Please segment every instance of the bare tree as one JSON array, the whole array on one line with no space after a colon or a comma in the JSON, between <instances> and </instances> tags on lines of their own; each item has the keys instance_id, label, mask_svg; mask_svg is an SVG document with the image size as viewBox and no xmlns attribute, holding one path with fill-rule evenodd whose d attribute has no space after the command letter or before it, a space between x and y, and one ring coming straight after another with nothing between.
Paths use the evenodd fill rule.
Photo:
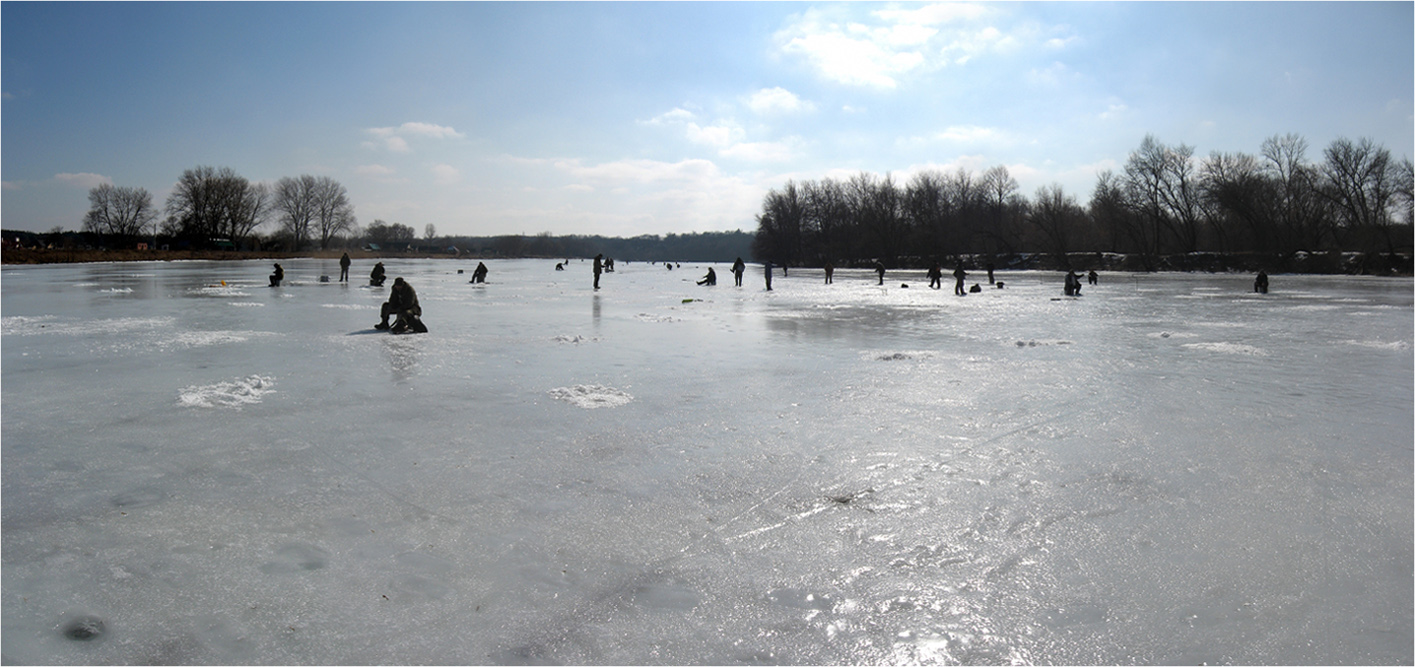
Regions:
<instances>
[{"instance_id":1,"label":"bare tree","mask_svg":"<svg viewBox=\"0 0 1415 667\"><path fill-rule=\"evenodd\" d=\"M291 235L295 250L299 250L302 244L309 236L312 224L317 214L317 181L312 175L303 175L299 177L283 177L276 184L271 208L277 212L282 230Z\"/></svg>"},{"instance_id":2,"label":"bare tree","mask_svg":"<svg viewBox=\"0 0 1415 667\"><path fill-rule=\"evenodd\" d=\"M1156 269L1155 244L1153 237L1154 227L1148 223L1134 210L1122 179L1109 170L1099 172L1089 205L1090 217L1101 228L1108 238L1110 252L1130 251L1136 253L1147 272Z\"/></svg>"},{"instance_id":3,"label":"bare tree","mask_svg":"<svg viewBox=\"0 0 1415 667\"><path fill-rule=\"evenodd\" d=\"M1396 202L1404 220L1404 224L1409 225L1415 224L1415 169L1410 158L1405 158L1399 163L1397 173L1397 191Z\"/></svg>"},{"instance_id":4,"label":"bare tree","mask_svg":"<svg viewBox=\"0 0 1415 667\"><path fill-rule=\"evenodd\" d=\"M1072 237L1082 227L1086 214L1073 196L1067 195L1059 184L1040 187L1037 191L1035 200L1031 206L1027 220L1043 233L1051 250L1066 268L1070 268L1067 257Z\"/></svg>"},{"instance_id":5,"label":"bare tree","mask_svg":"<svg viewBox=\"0 0 1415 667\"><path fill-rule=\"evenodd\" d=\"M1168 231L1177 243L1179 252L1192 252L1198 249L1202 213L1199 189L1192 159L1193 147L1182 144L1176 147L1168 147L1148 134L1138 149L1130 155L1125 168L1125 191L1131 207L1142 215L1155 229ZM1156 245L1155 252L1159 253L1160 236L1156 233L1153 239Z\"/></svg>"},{"instance_id":6,"label":"bare tree","mask_svg":"<svg viewBox=\"0 0 1415 667\"><path fill-rule=\"evenodd\" d=\"M430 223L425 225L424 234L424 238L429 241L432 241L436 236L436 228L434 224Z\"/></svg>"},{"instance_id":7,"label":"bare tree","mask_svg":"<svg viewBox=\"0 0 1415 667\"><path fill-rule=\"evenodd\" d=\"M331 239L340 234L348 232L356 223L352 205L349 203L346 188L330 177L320 177L315 180L315 195L317 199L315 210L315 222L319 235L321 249L327 249Z\"/></svg>"},{"instance_id":8,"label":"bare tree","mask_svg":"<svg viewBox=\"0 0 1415 667\"><path fill-rule=\"evenodd\" d=\"M270 187L262 183L251 184L242 180L241 184L233 184L229 206L228 232L233 243L239 244L241 240L249 236L267 220L272 208L272 196Z\"/></svg>"},{"instance_id":9,"label":"bare tree","mask_svg":"<svg viewBox=\"0 0 1415 667\"><path fill-rule=\"evenodd\" d=\"M978 182L983 210L983 223L977 231L989 253L1003 249L1012 250L1020 238L1020 230L1016 228L1027 212L1018 193L1020 188L1016 180L1012 178L1005 166L997 165L985 171Z\"/></svg>"},{"instance_id":10,"label":"bare tree","mask_svg":"<svg viewBox=\"0 0 1415 667\"><path fill-rule=\"evenodd\" d=\"M1349 230L1366 230L1382 238L1389 251L1395 253L1394 242L1390 228L1392 210L1396 205L1400 178L1398 165L1392 161L1390 151L1365 138L1354 142L1340 137L1325 152L1326 160L1321 168L1325 179L1324 195L1334 206L1339 222Z\"/></svg>"},{"instance_id":11,"label":"bare tree","mask_svg":"<svg viewBox=\"0 0 1415 667\"><path fill-rule=\"evenodd\" d=\"M152 201L151 193L140 187L116 187L109 184L103 184L89 191L90 209L83 219L82 231L122 236L141 236L151 232L159 214Z\"/></svg>"},{"instance_id":12,"label":"bare tree","mask_svg":"<svg viewBox=\"0 0 1415 667\"><path fill-rule=\"evenodd\" d=\"M1281 250L1288 252L1302 249L1316 250L1323 245L1324 239L1333 237L1329 207L1319 191L1321 176L1318 168L1306 161L1307 142L1297 134L1289 134L1271 137L1262 144L1260 152L1263 159L1262 168L1268 179L1275 184L1276 230L1282 240Z\"/></svg>"},{"instance_id":13,"label":"bare tree","mask_svg":"<svg viewBox=\"0 0 1415 667\"><path fill-rule=\"evenodd\" d=\"M263 186L252 184L229 168L216 169L208 166L201 166L185 171L169 196L166 205L170 220L162 228L199 245L205 245L218 238L226 238L234 242L249 234L265 220L268 196Z\"/></svg>"}]
</instances>

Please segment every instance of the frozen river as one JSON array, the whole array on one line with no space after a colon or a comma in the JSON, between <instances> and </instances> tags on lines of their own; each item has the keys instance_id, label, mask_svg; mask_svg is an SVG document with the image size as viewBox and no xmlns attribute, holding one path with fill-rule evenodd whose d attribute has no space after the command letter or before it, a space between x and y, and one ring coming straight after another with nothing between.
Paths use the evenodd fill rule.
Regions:
<instances>
[{"instance_id":1,"label":"frozen river","mask_svg":"<svg viewBox=\"0 0 1415 667\"><path fill-rule=\"evenodd\" d=\"M998 273L1007 286L962 298L927 286L922 274L842 271L826 286L819 271L793 270L767 293L756 265L738 289L721 263L718 287L695 286L707 265L622 264L593 292L588 262L492 261L487 284L468 285L473 261L387 260L389 271L417 288L429 335L371 333L388 290L318 282L339 272L334 260L288 260L284 287L266 287L269 262L179 262L3 268L3 662L59 664L562 663L1139 663L1410 664L1412 660L1412 284L1409 279L1273 276L1271 295L1251 294L1251 276L1106 274L1079 299L1062 299L1059 273ZM358 259L352 273L363 283L372 262Z\"/></svg>"}]
</instances>

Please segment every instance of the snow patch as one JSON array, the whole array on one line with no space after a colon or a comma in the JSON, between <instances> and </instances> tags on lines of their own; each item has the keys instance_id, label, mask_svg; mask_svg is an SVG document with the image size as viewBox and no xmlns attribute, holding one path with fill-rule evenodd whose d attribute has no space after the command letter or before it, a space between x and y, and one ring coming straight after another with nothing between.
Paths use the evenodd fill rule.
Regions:
<instances>
[{"instance_id":1,"label":"snow patch","mask_svg":"<svg viewBox=\"0 0 1415 667\"><path fill-rule=\"evenodd\" d=\"M560 387L552 389L548 392L553 398L565 401L582 408L591 409L606 407L618 407L633 401L632 395L618 389L601 385L576 385L571 387Z\"/></svg>"},{"instance_id":2,"label":"snow patch","mask_svg":"<svg viewBox=\"0 0 1415 667\"><path fill-rule=\"evenodd\" d=\"M259 403L266 394L273 392L274 378L256 375L228 382L221 382L211 385L187 387L179 393L178 401L182 406L204 408L214 408L223 407L240 409L244 406Z\"/></svg>"},{"instance_id":3,"label":"snow patch","mask_svg":"<svg viewBox=\"0 0 1415 667\"><path fill-rule=\"evenodd\" d=\"M1392 342L1378 341L1368 341L1348 340L1348 344L1376 349L1390 350L1394 351L1411 350L1411 343L1408 341L1396 341Z\"/></svg>"},{"instance_id":4,"label":"snow patch","mask_svg":"<svg viewBox=\"0 0 1415 667\"><path fill-rule=\"evenodd\" d=\"M1234 354L1254 356L1267 356L1268 352L1260 348L1244 344L1227 342L1209 342L1207 343L1187 343L1182 346L1186 348L1199 349L1228 354Z\"/></svg>"}]
</instances>

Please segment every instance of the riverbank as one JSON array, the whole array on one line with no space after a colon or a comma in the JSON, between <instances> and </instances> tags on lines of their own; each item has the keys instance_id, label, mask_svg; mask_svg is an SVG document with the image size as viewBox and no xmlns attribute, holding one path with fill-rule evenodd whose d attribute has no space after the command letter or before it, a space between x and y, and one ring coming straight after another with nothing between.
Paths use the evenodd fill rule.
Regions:
<instances>
[{"instance_id":1,"label":"riverbank","mask_svg":"<svg viewBox=\"0 0 1415 667\"><path fill-rule=\"evenodd\" d=\"M137 261L164 261L209 260L215 261L268 259L279 260L306 258L339 259L346 250L312 250L296 252L261 251L203 251L133 249L99 250L91 249L55 249L5 248L0 253L0 264L38 264ZM355 260L374 259L486 259L488 256L465 252L458 255L443 253L411 253L399 251L376 251L350 250L350 257Z\"/></svg>"}]
</instances>

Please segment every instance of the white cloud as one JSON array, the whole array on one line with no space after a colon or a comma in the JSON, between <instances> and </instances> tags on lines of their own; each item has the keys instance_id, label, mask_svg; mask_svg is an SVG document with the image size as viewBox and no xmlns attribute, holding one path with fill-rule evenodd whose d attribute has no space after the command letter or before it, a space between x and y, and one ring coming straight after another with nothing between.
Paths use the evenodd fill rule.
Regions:
<instances>
[{"instance_id":1,"label":"white cloud","mask_svg":"<svg viewBox=\"0 0 1415 667\"><path fill-rule=\"evenodd\" d=\"M936 134L935 138L943 141L956 142L972 142L995 141L1003 138L1004 133L996 128L968 125L966 126L951 126Z\"/></svg>"},{"instance_id":2,"label":"white cloud","mask_svg":"<svg viewBox=\"0 0 1415 667\"><path fill-rule=\"evenodd\" d=\"M751 95L747 103L750 109L760 115L806 112L814 110L814 105L810 102L801 100L796 94L779 87L764 88Z\"/></svg>"},{"instance_id":3,"label":"white cloud","mask_svg":"<svg viewBox=\"0 0 1415 667\"><path fill-rule=\"evenodd\" d=\"M367 148L376 148L381 147L392 152L405 153L412 152L407 139L412 138L439 140L465 138L464 134L450 127L418 122L406 122L399 126L370 128L364 130L378 141L362 143Z\"/></svg>"},{"instance_id":4,"label":"white cloud","mask_svg":"<svg viewBox=\"0 0 1415 667\"><path fill-rule=\"evenodd\" d=\"M987 144L991 146L1014 143L1014 138L1007 132L999 128L970 125L949 126L940 131L924 136L919 136L901 139L900 144L927 144L939 142L955 144Z\"/></svg>"},{"instance_id":5,"label":"white cloud","mask_svg":"<svg viewBox=\"0 0 1415 667\"><path fill-rule=\"evenodd\" d=\"M438 139L458 139L465 138L464 134L450 127L418 122L406 122L398 128L400 134Z\"/></svg>"},{"instance_id":6,"label":"white cloud","mask_svg":"<svg viewBox=\"0 0 1415 667\"><path fill-rule=\"evenodd\" d=\"M642 121L643 124L654 125L666 125L684 123L693 121L697 117L690 111L680 107L664 113L647 121Z\"/></svg>"},{"instance_id":7,"label":"white cloud","mask_svg":"<svg viewBox=\"0 0 1415 667\"><path fill-rule=\"evenodd\" d=\"M1031 23L1015 26L1007 25L1007 11L980 4L950 3L927 5L914 9L888 9L869 12L865 17L852 16L861 5L848 3L808 9L775 34L782 52L805 57L823 77L843 84L888 89L896 88L904 78L919 72L964 65L988 53L1003 53L1025 48L1058 50L1077 40L1062 27L1047 28Z\"/></svg>"},{"instance_id":8,"label":"white cloud","mask_svg":"<svg viewBox=\"0 0 1415 667\"><path fill-rule=\"evenodd\" d=\"M448 185L456 183L461 179L460 171L451 165L443 164L437 164L432 167L433 179L435 184L442 185Z\"/></svg>"},{"instance_id":9,"label":"white cloud","mask_svg":"<svg viewBox=\"0 0 1415 667\"><path fill-rule=\"evenodd\" d=\"M688 123L685 128L687 138L692 142L718 147L728 146L740 139L744 134L741 128L726 124L703 127L693 123Z\"/></svg>"},{"instance_id":10,"label":"white cloud","mask_svg":"<svg viewBox=\"0 0 1415 667\"><path fill-rule=\"evenodd\" d=\"M791 144L786 142L751 142L749 143L737 143L718 152L721 156L756 162L781 162L790 160L796 155Z\"/></svg>"},{"instance_id":11,"label":"white cloud","mask_svg":"<svg viewBox=\"0 0 1415 667\"><path fill-rule=\"evenodd\" d=\"M800 34L786 40L782 47L784 51L806 57L826 78L850 85L858 85L889 89L898 86L897 77L917 67L925 61L923 55L915 51L894 51L867 34L854 31L848 34L837 25L803 27Z\"/></svg>"},{"instance_id":12,"label":"white cloud","mask_svg":"<svg viewBox=\"0 0 1415 667\"><path fill-rule=\"evenodd\" d=\"M1119 102L1112 102L1107 105L1106 111L1100 113L1098 116L1101 120L1111 120L1119 118L1128 111L1127 105Z\"/></svg>"},{"instance_id":13,"label":"white cloud","mask_svg":"<svg viewBox=\"0 0 1415 667\"><path fill-rule=\"evenodd\" d=\"M86 189L90 189L103 184L112 185L112 181L109 177L97 174L89 173L59 173L54 176L55 180L63 184Z\"/></svg>"}]
</instances>

